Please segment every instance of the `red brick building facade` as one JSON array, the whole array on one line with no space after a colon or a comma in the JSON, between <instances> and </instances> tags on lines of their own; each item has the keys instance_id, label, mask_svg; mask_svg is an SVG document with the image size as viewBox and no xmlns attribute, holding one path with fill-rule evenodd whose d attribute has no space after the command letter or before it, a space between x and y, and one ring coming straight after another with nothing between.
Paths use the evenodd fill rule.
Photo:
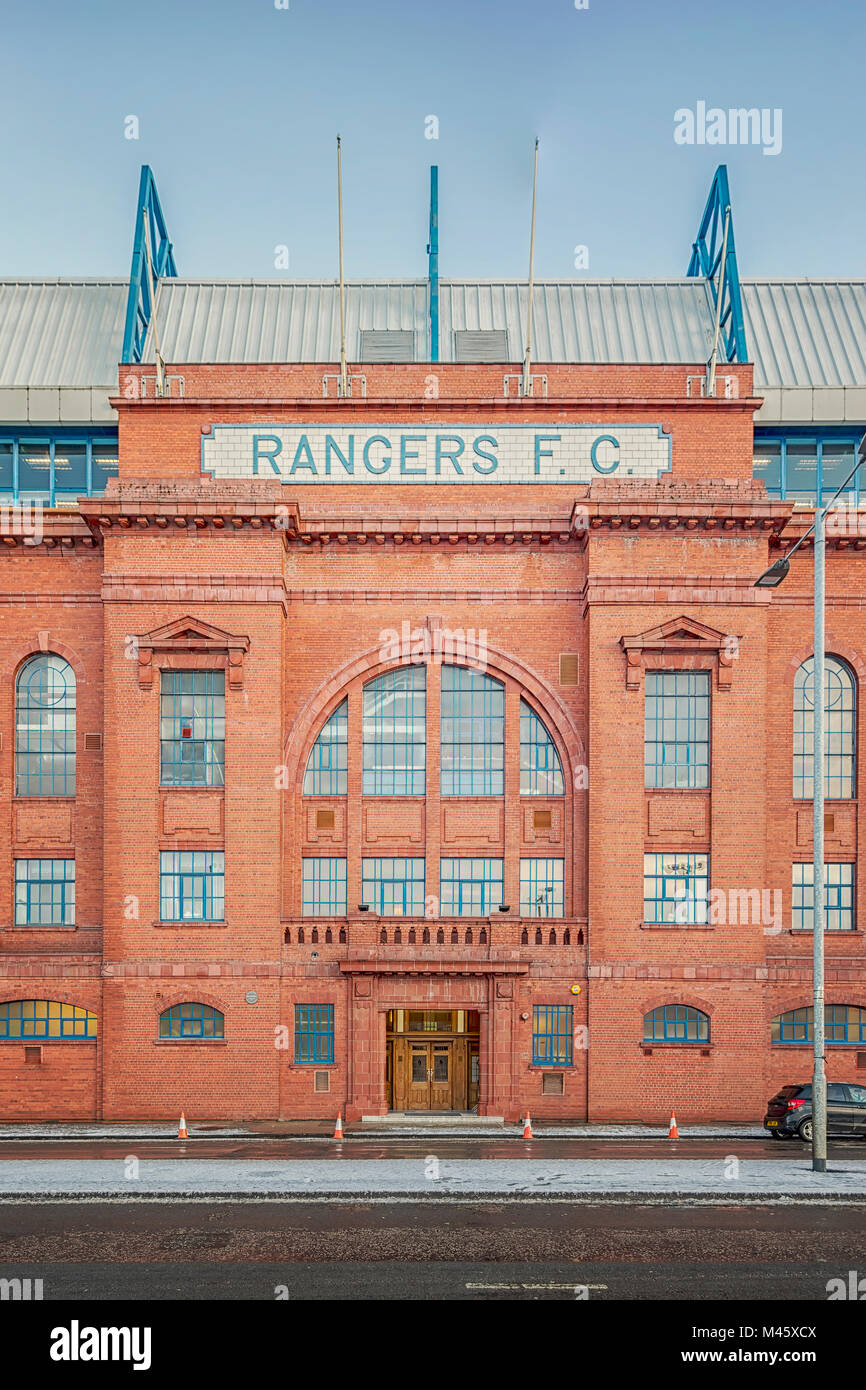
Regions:
<instances>
[{"instance_id":1,"label":"red brick building facade","mask_svg":"<svg viewBox=\"0 0 866 1390\"><path fill-rule=\"evenodd\" d=\"M0 1045L0 1113L4 1118L249 1119L380 1115L415 1108L592 1120L755 1120L779 1083L809 1079L810 1049L779 1035L773 1021L810 1003L812 934L795 919L794 865L811 860L811 802L795 795L795 680L811 653L811 552L804 546L779 592L755 589L754 580L812 519L753 478L755 396L750 365L729 365L730 394L709 399L690 392L704 365L538 365L547 394L506 396L501 365L361 364L365 395L321 395L328 365L177 363L168 374L184 387L156 400L140 382L153 368L122 367L118 392L119 474L102 497L81 497L77 511L47 511L40 540L7 534L0 552L0 970L3 1000L74 1004L96 1020L84 1033L28 1043L26 1027ZM15 755L28 726L16 693L33 657L55 654L75 676L75 790L58 796L23 787ZM709 709L707 784L658 785L646 771L648 703L659 672L697 675ZM864 878L855 871L864 788L858 761L850 793L828 803L827 860L850 867L854 901L843 930L827 932L827 1002L866 1009ZM166 700L175 673L216 673L224 696L224 776L193 786L166 777ZM827 649L853 677L854 739L866 662L861 539L838 533L828 549ZM377 756L388 769L389 708L364 694L387 672L422 670L413 726L418 752L412 782L375 785ZM411 462L431 431L501 441L543 438L505 480L457 469L446 448L441 469L420 479ZM281 427L383 437L366 458L378 470L390 456L395 482L348 470L336 452L328 479L309 452L275 453ZM647 921L647 866L673 860L707 882L718 910ZM74 859L75 920L50 924L22 921L31 892L16 864ZM614 443L596 453L583 481L558 481L550 441L577 424ZM631 428L668 444L670 466L629 473L608 463ZM866 1047L854 1035L827 1048L829 1080L856 1080ZM222 447L225 427L255 426L262 436L254 475ZM492 681L463 726L453 667ZM525 763L538 739L561 777L540 791ZM340 777L306 778L321 730L340 711L324 760ZM453 887L470 859L494 868L479 898ZM193 1028L160 1023L175 1006L192 1004ZM475 755L469 745L488 736L501 753ZM224 866L224 909L210 873ZM382 893L377 873L405 878Z\"/></svg>"}]
</instances>

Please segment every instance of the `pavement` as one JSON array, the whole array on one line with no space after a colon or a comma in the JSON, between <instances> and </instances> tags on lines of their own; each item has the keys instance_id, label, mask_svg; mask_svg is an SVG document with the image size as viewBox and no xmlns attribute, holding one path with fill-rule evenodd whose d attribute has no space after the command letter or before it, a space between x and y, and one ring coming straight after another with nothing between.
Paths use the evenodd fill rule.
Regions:
<instances>
[{"instance_id":1,"label":"pavement","mask_svg":"<svg viewBox=\"0 0 866 1390\"><path fill-rule=\"evenodd\" d=\"M156 1125L131 1122L107 1123L60 1122L25 1122L0 1124L0 1139L118 1139L177 1138L177 1124ZM378 1119L374 1122L346 1125L345 1132L353 1137L414 1137L504 1138L522 1140L523 1124L482 1125L417 1122L407 1125ZM334 1121L285 1121L232 1126L187 1123L190 1140L208 1138L323 1138L333 1135ZM668 1138L668 1125L610 1124L555 1125L533 1122L533 1134L540 1138ZM732 1123L723 1125L678 1125L679 1135L692 1138L767 1138L767 1133L761 1125Z\"/></svg>"},{"instance_id":2,"label":"pavement","mask_svg":"<svg viewBox=\"0 0 866 1390\"><path fill-rule=\"evenodd\" d=\"M812 1172L809 1157L776 1159L718 1155L712 1158L582 1159L557 1158L453 1159L430 1155L412 1158L283 1160L219 1158L148 1159L131 1155L115 1159L24 1159L0 1164L0 1202L110 1199L115 1201L178 1200L284 1201L290 1200L439 1201L556 1199L572 1202L652 1201L767 1202L866 1202L866 1160L846 1155L833 1161L824 1175Z\"/></svg>"}]
</instances>

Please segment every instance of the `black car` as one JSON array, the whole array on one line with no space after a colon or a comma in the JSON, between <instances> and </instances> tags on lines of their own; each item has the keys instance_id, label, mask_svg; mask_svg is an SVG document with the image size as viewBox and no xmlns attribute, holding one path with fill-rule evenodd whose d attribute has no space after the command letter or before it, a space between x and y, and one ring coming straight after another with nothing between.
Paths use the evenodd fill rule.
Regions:
<instances>
[{"instance_id":1,"label":"black car","mask_svg":"<svg viewBox=\"0 0 866 1390\"><path fill-rule=\"evenodd\" d=\"M789 1139L796 1135L805 1142L812 1142L812 1088L810 1084L792 1085L783 1087L769 1102L763 1123L776 1140ZM827 1083L827 1133L835 1136L866 1137L866 1086L848 1083Z\"/></svg>"}]
</instances>

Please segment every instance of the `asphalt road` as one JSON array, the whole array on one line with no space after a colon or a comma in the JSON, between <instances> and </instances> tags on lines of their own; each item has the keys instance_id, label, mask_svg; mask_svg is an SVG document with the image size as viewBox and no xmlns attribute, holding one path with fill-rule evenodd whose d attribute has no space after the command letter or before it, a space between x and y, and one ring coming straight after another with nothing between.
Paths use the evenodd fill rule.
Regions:
<instances>
[{"instance_id":1,"label":"asphalt road","mask_svg":"<svg viewBox=\"0 0 866 1390\"><path fill-rule=\"evenodd\" d=\"M0 1206L0 1278L42 1278L45 1299L236 1300L575 1300L585 1288L590 1300L827 1300L827 1281L866 1267L866 1207L605 1207L536 1202L517 1205L477 1204L451 1207L416 1204L363 1205L328 1202L309 1204L105 1204L93 1203Z\"/></svg>"}]
</instances>

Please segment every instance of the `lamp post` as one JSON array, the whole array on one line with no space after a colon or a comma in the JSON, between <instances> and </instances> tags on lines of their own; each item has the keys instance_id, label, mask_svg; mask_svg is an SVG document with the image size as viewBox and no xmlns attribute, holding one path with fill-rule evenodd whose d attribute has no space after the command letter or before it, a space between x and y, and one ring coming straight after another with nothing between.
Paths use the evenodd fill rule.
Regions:
<instances>
[{"instance_id":1,"label":"lamp post","mask_svg":"<svg viewBox=\"0 0 866 1390\"><path fill-rule=\"evenodd\" d=\"M778 560L755 581L755 587L777 588L789 573L791 556L814 530L813 750L813 999L812 1170L825 1173L827 1160L827 1124L825 1059L824 952L825 914L824 841L825 703L824 694L825 650L825 521L841 495L866 459L866 433L859 444L857 462L846 479L826 505L818 497L814 523L785 556Z\"/></svg>"}]
</instances>

